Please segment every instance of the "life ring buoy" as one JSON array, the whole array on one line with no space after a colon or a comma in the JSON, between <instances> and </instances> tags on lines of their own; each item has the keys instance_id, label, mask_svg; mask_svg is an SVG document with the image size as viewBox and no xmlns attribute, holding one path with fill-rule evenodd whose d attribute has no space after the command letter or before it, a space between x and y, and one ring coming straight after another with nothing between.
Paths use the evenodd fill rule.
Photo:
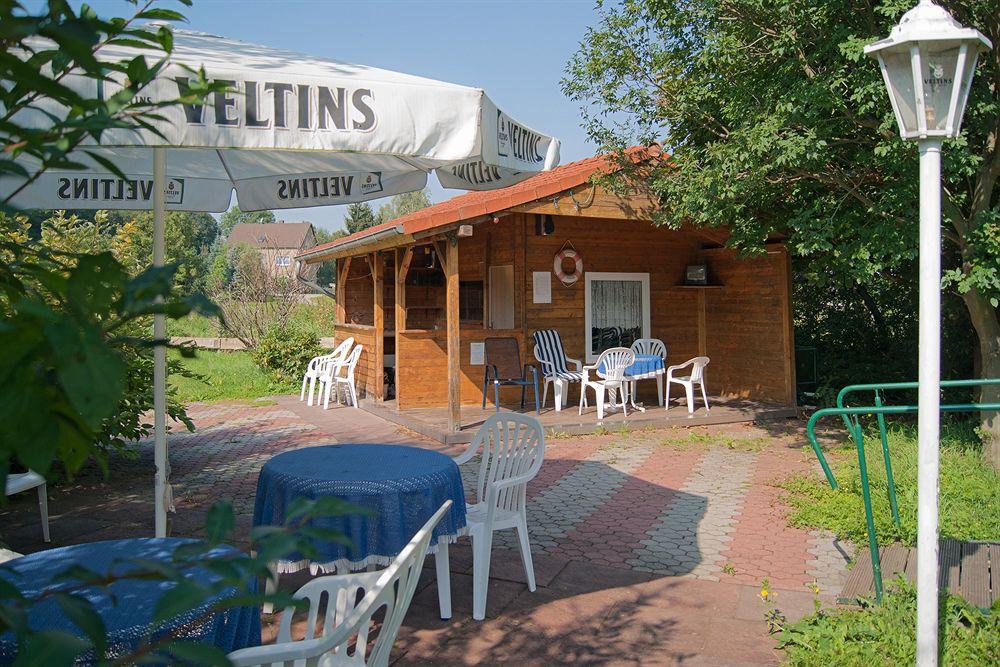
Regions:
<instances>
[{"instance_id":1,"label":"life ring buoy","mask_svg":"<svg viewBox=\"0 0 1000 667\"><path fill-rule=\"evenodd\" d=\"M570 286L576 283L583 273L583 263L582 258L576 250L570 248L566 248L557 253L554 258L554 266L553 271L557 278L566 286ZM568 274L564 269L564 260L571 259L574 263L574 268L572 272Z\"/></svg>"}]
</instances>

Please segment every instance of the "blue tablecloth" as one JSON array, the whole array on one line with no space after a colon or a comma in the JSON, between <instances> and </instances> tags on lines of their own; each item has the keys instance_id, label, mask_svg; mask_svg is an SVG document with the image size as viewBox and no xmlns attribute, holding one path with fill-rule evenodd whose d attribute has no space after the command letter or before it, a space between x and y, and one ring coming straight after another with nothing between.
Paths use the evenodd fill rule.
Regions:
<instances>
[{"instance_id":1,"label":"blue tablecloth","mask_svg":"<svg viewBox=\"0 0 1000 667\"><path fill-rule=\"evenodd\" d=\"M635 362L626 369L625 375L626 379L641 379L652 378L665 372L665 366L664 361L659 355L635 355ZM597 370L601 372L604 372L603 363Z\"/></svg>"},{"instance_id":2,"label":"blue tablecloth","mask_svg":"<svg viewBox=\"0 0 1000 667\"><path fill-rule=\"evenodd\" d=\"M352 546L314 539L313 545L319 553L319 559L307 561L298 553L278 564L278 572L291 572L308 566L315 572L331 572L357 569L370 565L386 565L403 549L413 536L447 499L454 503L434 531L431 544L436 545L441 539L452 543L464 530L467 518L460 470L451 458L433 451L412 447L390 445L353 444L311 447L282 453L270 459L260 473L255 500L254 525L284 525L286 509L297 496L313 499L323 496L333 496L371 511L371 515L355 514L315 519L313 525L336 530L348 538Z\"/></svg>"},{"instance_id":3,"label":"blue tablecloth","mask_svg":"<svg viewBox=\"0 0 1000 667\"><path fill-rule=\"evenodd\" d=\"M102 574L122 574L137 567L120 561L138 558L170 562L174 549L192 540L173 538L150 538L97 542L47 550L12 560L0 567L0 577L13 584L28 598L36 597L50 587L66 587L74 583L53 583L52 579L74 565ZM104 589L88 588L78 591L94 604L107 629L109 658L119 657L135 649L147 635L155 607L161 596L175 585L169 582L146 580L121 580ZM226 652L261 644L260 607L242 607L227 610L181 631L180 638L216 645ZM29 613L29 626L37 630L62 630L85 637L84 633L64 615L56 601L49 598L35 605ZM154 634L155 638L184 625L202 613L214 599L197 608L184 613ZM17 653L16 639L10 632L0 636L0 664L11 664ZM188 576L201 583L210 583L217 579L209 571L197 568L188 571ZM220 556L237 551L230 547L220 547L210 553ZM79 661L84 664L93 662L94 655L83 654Z\"/></svg>"}]
</instances>

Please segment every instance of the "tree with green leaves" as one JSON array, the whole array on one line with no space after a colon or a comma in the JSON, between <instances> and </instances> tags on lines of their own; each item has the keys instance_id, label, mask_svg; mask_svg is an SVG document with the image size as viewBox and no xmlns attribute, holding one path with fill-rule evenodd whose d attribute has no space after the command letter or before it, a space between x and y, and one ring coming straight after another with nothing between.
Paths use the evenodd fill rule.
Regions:
<instances>
[{"instance_id":1,"label":"tree with green leaves","mask_svg":"<svg viewBox=\"0 0 1000 667\"><path fill-rule=\"evenodd\" d=\"M153 343L135 329L156 312L176 317L196 309L214 315L213 305L195 294L179 299L172 289L177 267L136 268L134 275L104 246L97 252L82 252L71 243L88 238L96 244L105 240L100 229L74 229L71 233L83 235L74 241L65 227L45 243L38 241L46 232L34 228L8 204L16 191L0 204L0 391L8 399L0 403L0 485L13 463L44 473L58 460L70 475L92 456L101 460L109 434L129 432L127 423L114 426L130 383L129 359L147 354ZM105 131L113 129L155 130L151 123L165 106L182 102L200 103L215 87L198 71L182 97L153 103L142 93L164 68L174 44L172 34L165 22L184 18L150 0L137 4L132 17L104 19L84 4L78 11L65 2L52 1L34 13L18 2L0 3L0 34L4 45L0 65L0 146L0 173L24 177L27 184L50 168L79 168L74 151L86 152L85 142L99 142ZM87 87L65 85L70 75L93 81L92 91L108 81L124 84L114 95L89 97L77 92ZM97 59L101 51L116 44L147 46L148 53L123 61ZM22 123L23 110L40 106L62 110L46 128ZM21 164L25 160L37 165L30 178Z\"/></svg>"},{"instance_id":2,"label":"tree with green leaves","mask_svg":"<svg viewBox=\"0 0 1000 667\"><path fill-rule=\"evenodd\" d=\"M768 233L783 232L805 275L828 275L878 289L887 274L906 275L900 269L915 261L918 245L918 157L915 143L901 140L878 67L863 55L862 46L886 35L913 0L858 3L845 0L689 0L625 0L599 3L599 19L567 66L563 90L581 105L583 125L591 139L603 149L615 152L623 169L609 181L623 188L641 183L653 190L663 204L655 221L664 225L691 224L731 229L730 246L760 253ZM977 339L968 353L984 378L1000 376L1000 47L980 57L960 137L946 143L943 155L944 288L960 298ZM976 26L1000 46L1000 5L997 0L943 2L961 24ZM662 141L671 159L637 165L623 156L626 145ZM1000 414L983 415L987 460L1000 467ZM980 396L983 401L1000 401L1000 388L985 388Z\"/></svg>"},{"instance_id":3,"label":"tree with green leaves","mask_svg":"<svg viewBox=\"0 0 1000 667\"><path fill-rule=\"evenodd\" d=\"M431 202L425 190L419 190L395 195L386 203L380 205L376 216L379 223L386 222L401 217L430 206Z\"/></svg>"},{"instance_id":4,"label":"tree with green leaves","mask_svg":"<svg viewBox=\"0 0 1000 667\"><path fill-rule=\"evenodd\" d=\"M207 213L196 213L176 211L168 211L165 220L165 249L166 261L177 266L175 288L181 294L191 294L205 290L211 251L219 235L218 224L213 216ZM132 274L136 274L151 264L153 214L149 211L132 211L120 219L127 220L118 226L114 234L113 245L116 256Z\"/></svg>"},{"instance_id":5,"label":"tree with green leaves","mask_svg":"<svg viewBox=\"0 0 1000 667\"><path fill-rule=\"evenodd\" d=\"M227 238L236 224L254 223L263 224L272 224L277 221L273 212L268 210L248 212L242 211L238 205L234 205L231 209L221 215L219 221L219 229L223 238Z\"/></svg>"},{"instance_id":6,"label":"tree with green leaves","mask_svg":"<svg viewBox=\"0 0 1000 667\"><path fill-rule=\"evenodd\" d=\"M370 204L366 202L361 202L348 205L347 213L344 219L345 228L348 234L353 234L378 224L378 219Z\"/></svg>"}]
</instances>

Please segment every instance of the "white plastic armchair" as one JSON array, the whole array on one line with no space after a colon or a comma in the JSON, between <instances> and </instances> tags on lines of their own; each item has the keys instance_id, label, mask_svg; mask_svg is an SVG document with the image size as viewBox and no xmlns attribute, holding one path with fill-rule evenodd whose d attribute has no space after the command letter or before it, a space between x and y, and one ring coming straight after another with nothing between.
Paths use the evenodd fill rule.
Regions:
<instances>
[{"instance_id":1,"label":"white plastic armchair","mask_svg":"<svg viewBox=\"0 0 1000 667\"><path fill-rule=\"evenodd\" d=\"M541 366L541 373L544 380L543 387L542 406L546 402L549 384L553 384L555 410L559 411L568 404L568 388L570 382L580 382L582 378L582 364L580 360L568 358L565 353L559 332L555 330L541 330L534 333L535 345L533 351L534 356Z\"/></svg>"},{"instance_id":2,"label":"white plastic armchair","mask_svg":"<svg viewBox=\"0 0 1000 667\"><path fill-rule=\"evenodd\" d=\"M328 368L331 364L335 365L341 362L351 348L354 341L353 337L348 337L335 347L331 353L312 358L303 377L300 395L300 401L305 399L308 382L308 398L307 405L312 407L314 392L318 382L319 390L317 397L317 404L323 391L323 378Z\"/></svg>"},{"instance_id":3,"label":"white plastic armchair","mask_svg":"<svg viewBox=\"0 0 1000 667\"><path fill-rule=\"evenodd\" d=\"M679 384L685 387L689 417L694 414L694 384L699 386L706 408L706 413L710 410L705 386L704 369L710 362L710 357L700 356L691 359L679 365L670 366L666 370L666 386L665 409L669 411L669 396L671 383ZM690 375L678 376L675 373L691 367Z\"/></svg>"},{"instance_id":4,"label":"white plastic armchair","mask_svg":"<svg viewBox=\"0 0 1000 667\"><path fill-rule=\"evenodd\" d=\"M587 405L586 396L587 389L591 387L595 391L599 421L604 419L604 400L606 391L610 391L612 406L615 402L614 398L617 391L621 391L623 413L627 416L627 402L628 386L624 379L625 370L635 362L635 355L629 348L615 347L603 351L595 364L583 367L583 373L579 411L580 416ZM591 370L597 377L591 378Z\"/></svg>"},{"instance_id":5,"label":"white plastic armchair","mask_svg":"<svg viewBox=\"0 0 1000 667\"><path fill-rule=\"evenodd\" d=\"M293 607L283 611L275 644L241 649L227 655L235 667L281 666L299 667L304 665L330 667L342 665L380 667L388 665L392 647L415 591L433 530L453 503L449 500L430 518L385 570L320 577L307 583L295 593L294 597L309 600L304 639L292 639ZM369 632L373 626L372 619L382 608L386 612L369 653ZM325 613L319 626L320 612Z\"/></svg>"},{"instance_id":6,"label":"white plastic armchair","mask_svg":"<svg viewBox=\"0 0 1000 667\"><path fill-rule=\"evenodd\" d=\"M10 496L37 487L37 491L43 538L45 542L51 542L50 537L47 492L47 484L45 478L38 473L30 470L26 472L8 474L6 480L5 495Z\"/></svg>"},{"instance_id":7,"label":"white plastic armchair","mask_svg":"<svg viewBox=\"0 0 1000 667\"><path fill-rule=\"evenodd\" d=\"M666 362L667 354L667 349L665 344L662 340L653 338L641 338L634 341L630 349L637 355L658 356ZM656 375L658 404L664 406L664 397L663 384L664 376L662 373Z\"/></svg>"},{"instance_id":8,"label":"white plastic armchair","mask_svg":"<svg viewBox=\"0 0 1000 667\"><path fill-rule=\"evenodd\" d=\"M346 381L348 385L348 396L356 400L356 388L354 384L354 371L363 349L362 345L358 344L351 348L347 348L341 358L328 362L324 367L320 377L320 393L317 399L317 404L323 401L324 409L328 409L330 398L332 392L336 403L340 404L340 385Z\"/></svg>"},{"instance_id":9,"label":"white plastic armchair","mask_svg":"<svg viewBox=\"0 0 1000 667\"><path fill-rule=\"evenodd\" d=\"M517 530L521 554L529 590L535 591L536 587L528 534L526 512L526 485L538 473L544 458L545 442L543 428L535 417L511 412L495 413L487 418L467 450L454 460L460 465L469 461L482 450L475 492L476 503L467 507L467 521L473 549L473 619L482 621L485 617L493 532L513 528Z\"/></svg>"},{"instance_id":10,"label":"white plastic armchair","mask_svg":"<svg viewBox=\"0 0 1000 667\"><path fill-rule=\"evenodd\" d=\"M330 373L326 375L325 396L324 409L328 409L331 387L336 395L336 402L340 402L340 389L343 384L345 391L345 400L348 396L354 408L359 408L355 376L355 370L363 350L363 345L357 344L341 363L332 368Z\"/></svg>"}]
</instances>

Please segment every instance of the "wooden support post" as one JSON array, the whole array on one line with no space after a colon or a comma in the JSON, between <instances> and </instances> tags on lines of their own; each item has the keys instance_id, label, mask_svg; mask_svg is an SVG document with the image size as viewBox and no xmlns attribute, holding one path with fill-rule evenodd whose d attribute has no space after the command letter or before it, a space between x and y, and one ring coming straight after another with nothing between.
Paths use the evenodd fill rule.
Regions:
<instances>
[{"instance_id":1,"label":"wooden support post","mask_svg":"<svg viewBox=\"0 0 1000 667\"><path fill-rule=\"evenodd\" d=\"M699 356L707 356L706 308L707 289L697 289L697 306L698 310L697 317L698 345L698 352Z\"/></svg>"},{"instance_id":2,"label":"wooden support post","mask_svg":"<svg viewBox=\"0 0 1000 667\"><path fill-rule=\"evenodd\" d=\"M384 262L381 253L377 251L371 255L370 263L374 290L373 316L374 332L372 374L373 393L375 398L380 401L384 399L384 293L383 270Z\"/></svg>"},{"instance_id":3,"label":"wooden support post","mask_svg":"<svg viewBox=\"0 0 1000 667\"><path fill-rule=\"evenodd\" d=\"M446 308L447 350L448 368L447 372L448 384L448 401L449 429L453 434L461 429L460 365L461 355L459 312L459 280L458 239L453 234L445 240L447 257L444 263L446 279Z\"/></svg>"},{"instance_id":4,"label":"wooden support post","mask_svg":"<svg viewBox=\"0 0 1000 667\"><path fill-rule=\"evenodd\" d=\"M407 323L406 294L406 279L413 256L413 245L405 249L398 249L394 252L395 264L394 278L395 282L395 364L394 373L397 407L399 406L399 371L402 361L402 354L401 334L406 329Z\"/></svg>"},{"instance_id":5,"label":"wooden support post","mask_svg":"<svg viewBox=\"0 0 1000 667\"><path fill-rule=\"evenodd\" d=\"M336 316L339 324L347 324L346 303L346 284L351 262L351 257L346 257L336 261L337 276L336 289Z\"/></svg>"},{"instance_id":6,"label":"wooden support post","mask_svg":"<svg viewBox=\"0 0 1000 667\"><path fill-rule=\"evenodd\" d=\"M794 326L792 307L792 275L790 254L786 247L782 246L782 266L784 274L783 289L781 296L781 313L782 317L784 365L787 403L793 406L797 404L797 383L795 361Z\"/></svg>"}]
</instances>

